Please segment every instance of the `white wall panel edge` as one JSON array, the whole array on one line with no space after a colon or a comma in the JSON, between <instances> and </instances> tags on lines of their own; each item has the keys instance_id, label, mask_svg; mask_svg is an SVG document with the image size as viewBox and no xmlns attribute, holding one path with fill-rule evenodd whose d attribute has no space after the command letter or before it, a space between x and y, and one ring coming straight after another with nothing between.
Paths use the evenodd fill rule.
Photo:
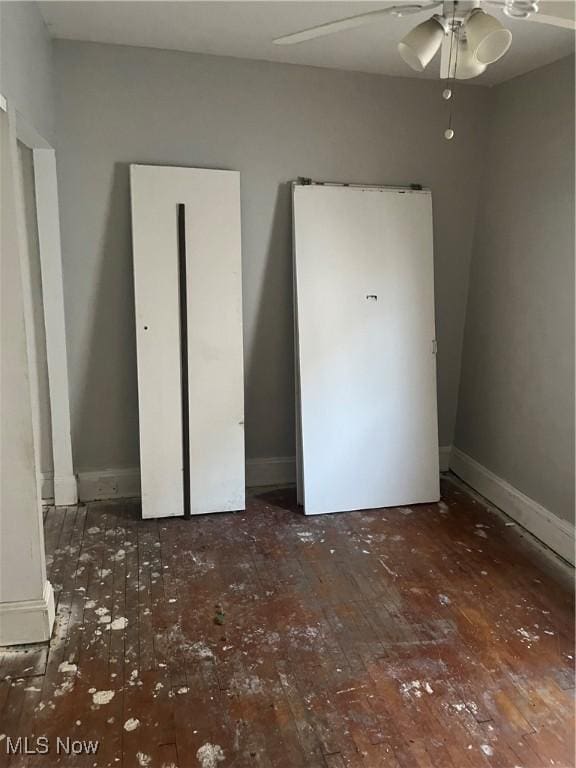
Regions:
<instances>
[{"instance_id":1,"label":"white wall panel edge","mask_svg":"<svg viewBox=\"0 0 576 768\"><path fill-rule=\"evenodd\" d=\"M292 276L293 298L293 338L294 372L295 420L295 445L296 449L295 464L295 475L298 504L303 505L304 499L304 478L302 448L302 436L300 378L298 328L298 303L296 257L296 234L294 210L295 206L295 192L298 187L297 182L292 182L291 186L292 250Z\"/></svg>"}]
</instances>

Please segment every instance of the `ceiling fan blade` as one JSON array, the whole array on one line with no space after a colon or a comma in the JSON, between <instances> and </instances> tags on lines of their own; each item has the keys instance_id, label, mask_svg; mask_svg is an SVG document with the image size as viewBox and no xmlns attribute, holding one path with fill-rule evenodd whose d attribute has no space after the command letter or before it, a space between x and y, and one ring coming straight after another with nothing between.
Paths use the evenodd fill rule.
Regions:
<instances>
[{"instance_id":1,"label":"ceiling fan blade","mask_svg":"<svg viewBox=\"0 0 576 768\"><path fill-rule=\"evenodd\" d=\"M522 17L522 6L530 6L532 3L516 2L513 0L485 0L490 5L499 6L508 17L517 20L541 23L573 30L576 30L576 2L573 0L537 0L538 11L528 10L526 17ZM520 12L515 14L514 10ZM510 11L506 8L510 6Z\"/></svg>"},{"instance_id":2,"label":"ceiling fan blade","mask_svg":"<svg viewBox=\"0 0 576 768\"><path fill-rule=\"evenodd\" d=\"M425 3L418 3L403 5L397 5L319 25L274 39L274 43L278 45L288 45L302 42L348 29L356 28L373 22L390 15L402 16L415 14L435 7L441 4L441 0L439 2Z\"/></svg>"},{"instance_id":3,"label":"ceiling fan blade","mask_svg":"<svg viewBox=\"0 0 576 768\"><path fill-rule=\"evenodd\" d=\"M569 0L550 0L547 2L539 2L539 8L538 12L533 14L528 17L527 21L535 22L576 30L576 3Z\"/></svg>"}]
</instances>

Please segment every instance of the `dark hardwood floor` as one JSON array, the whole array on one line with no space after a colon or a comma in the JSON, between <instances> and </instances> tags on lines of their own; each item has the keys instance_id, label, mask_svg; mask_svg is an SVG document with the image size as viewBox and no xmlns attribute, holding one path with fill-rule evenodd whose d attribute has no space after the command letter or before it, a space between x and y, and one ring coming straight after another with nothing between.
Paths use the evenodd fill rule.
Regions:
<instances>
[{"instance_id":1,"label":"dark hardwood floor","mask_svg":"<svg viewBox=\"0 0 576 768\"><path fill-rule=\"evenodd\" d=\"M523 537L520 530L446 479L440 504L306 518L297 512L293 489L253 494L244 513L142 522L136 502L99 503L48 512L45 523L49 576L57 595L57 623L51 644L0 653L0 764L32 768L57 765L180 768L388 768L574 768L574 627L572 571ZM37 736L49 736L50 754L7 755L6 745L28 735L31 750ZM56 754L56 738L100 741L97 754Z\"/></svg>"}]
</instances>

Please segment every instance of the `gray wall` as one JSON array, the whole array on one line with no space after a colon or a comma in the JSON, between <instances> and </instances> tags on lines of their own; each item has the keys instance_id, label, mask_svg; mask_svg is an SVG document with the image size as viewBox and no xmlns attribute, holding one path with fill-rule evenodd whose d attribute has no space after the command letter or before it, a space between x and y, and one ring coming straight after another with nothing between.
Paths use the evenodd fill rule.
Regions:
<instances>
[{"instance_id":1,"label":"gray wall","mask_svg":"<svg viewBox=\"0 0 576 768\"><path fill-rule=\"evenodd\" d=\"M323 179L388 184L418 182L432 188L434 203L440 423L440 444L452 443L459 376L464 313L480 173L484 160L488 89L471 86L459 86L454 102L457 137L451 144L442 138L448 115L439 83L130 47L59 41L54 45L58 88L57 135L74 456L76 469L130 466L138 464L136 364L129 209L128 163L137 162L238 169L242 175L243 269L245 341L247 456L254 457L294 455L293 375L290 206L288 181L300 175Z\"/></svg>"},{"instance_id":2,"label":"gray wall","mask_svg":"<svg viewBox=\"0 0 576 768\"><path fill-rule=\"evenodd\" d=\"M456 438L456 446L555 514L574 522L574 349L574 288L575 282L574 199L574 57L569 57L493 89L493 113L483 193L478 217L470 282Z\"/></svg>"},{"instance_id":3,"label":"gray wall","mask_svg":"<svg viewBox=\"0 0 576 768\"><path fill-rule=\"evenodd\" d=\"M0 2L0 91L7 99L11 100L25 119L30 124L50 142L54 137L54 98L52 52L52 43L36 2Z\"/></svg>"}]
</instances>

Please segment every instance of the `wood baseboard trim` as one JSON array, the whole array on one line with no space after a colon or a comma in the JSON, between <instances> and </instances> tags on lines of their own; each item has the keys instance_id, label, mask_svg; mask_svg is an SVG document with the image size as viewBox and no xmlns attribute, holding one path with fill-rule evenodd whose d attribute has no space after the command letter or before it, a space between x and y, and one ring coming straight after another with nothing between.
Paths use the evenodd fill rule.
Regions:
<instances>
[{"instance_id":1,"label":"wood baseboard trim","mask_svg":"<svg viewBox=\"0 0 576 768\"><path fill-rule=\"evenodd\" d=\"M42 503L46 505L53 505L54 501L54 487L53 472L40 473L40 490Z\"/></svg>"},{"instance_id":2,"label":"wood baseboard trim","mask_svg":"<svg viewBox=\"0 0 576 768\"><path fill-rule=\"evenodd\" d=\"M78 493L80 501L85 502L89 501L139 497L141 493L139 468L117 468L78 472Z\"/></svg>"},{"instance_id":3,"label":"wood baseboard trim","mask_svg":"<svg viewBox=\"0 0 576 768\"><path fill-rule=\"evenodd\" d=\"M78 503L78 482L75 475L63 476L55 478L53 472L40 473L40 486L41 498L43 503L57 506L71 506Z\"/></svg>"},{"instance_id":4,"label":"wood baseboard trim","mask_svg":"<svg viewBox=\"0 0 576 768\"><path fill-rule=\"evenodd\" d=\"M138 466L129 468L116 468L82 471L78 473L77 487L78 499L83 502L119 498L132 498L140 496L140 472ZM293 457L270 457L246 459L246 487L257 487L292 484L296 482L296 461ZM54 479L52 473L44 473L41 477L42 500L46 503L53 503L54 495ZM446 472L450 467L451 446L444 446L439 448L440 472ZM66 501L65 504L73 504L77 501Z\"/></svg>"},{"instance_id":5,"label":"wood baseboard trim","mask_svg":"<svg viewBox=\"0 0 576 768\"><path fill-rule=\"evenodd\" d=\"M452 449L452 445L446 446L440 446L439 451L439 466L440 472L448 472L450 468L450 464Z\"/></svg>"},{"instance_id":6,"label":"wood baseboard trim","mask_svg":"<svg viewBox=\"0 0 576 768\"><path fill-rule=\"evenodd\" d=\"M54 624L55 614L55 605L53 589L50 582L46 581L44 586L42 599L0 603L0 646L8 646L46 642L50 640Z\"/></svg>"},{"instance_id":7,"label":"wood baseboard trim","mask_svg":"<svg viewBox=\"0 0 576 768\"><path fill-rule=\"evenodd\" d=\"M561 519L503 479L457 448L452 448L450 468L454 473L565 560L575 565L575 527Z\"/></svg>"},{"instance_id":8,"label":"wood baseboard trim","mask_svg":"<svg viewBox=\"0 0 576 768\"><path fill-rule=\"evenodd\" d=\"M77 480L74 475L60 477L56 476L53 480L54 502L55 506L71 506L77 504L78 500L78 489Z\"/></svg>"},{"instance_id":9,"label":"wood baseboard trim","mask_svg":"<svg viewBox=\"0 0 576 768\"><path fill-rule=\"evenodd\" d=\"M266 458L246 459L246 487L252 487L290 484L296 482L296 462L295 457L270 457Z\"/></svg>"},{"instance_id":10,"label":"wood baseboard trim","mask_svg":"<svg viewBox=\"0 0 576 768\"><path fill-rule=\"evenodd\" d=\"M271 457L267 458L250 459L246 460L246 483L247 487L290 484L296 482L296 462L295 457ZM439 463L441 472L447 472L450 467L450 461L452 445L439 447Z\"/></svg>"}]
</instances>

